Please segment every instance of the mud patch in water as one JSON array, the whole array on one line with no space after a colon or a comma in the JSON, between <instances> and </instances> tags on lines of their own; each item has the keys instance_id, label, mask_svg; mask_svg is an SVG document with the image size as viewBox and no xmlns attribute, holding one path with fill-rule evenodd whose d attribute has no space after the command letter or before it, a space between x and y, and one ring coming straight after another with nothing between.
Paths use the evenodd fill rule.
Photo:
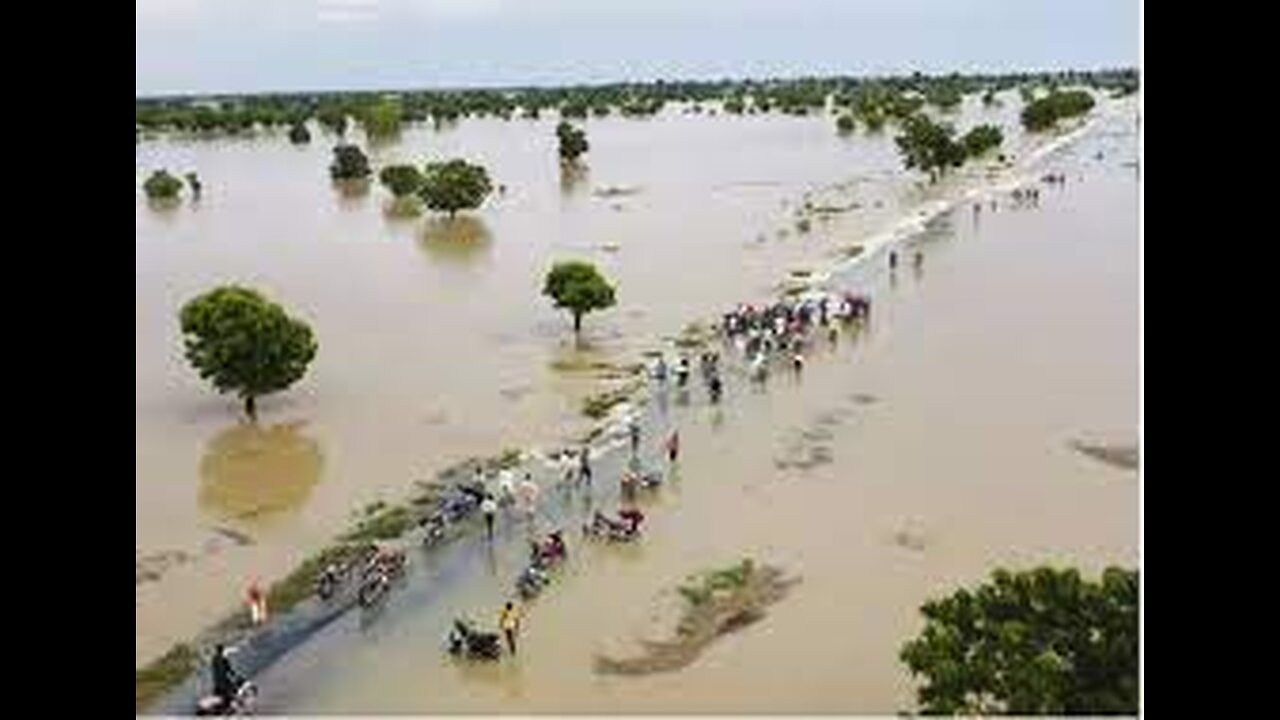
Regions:
<instances>
[{"instance_id":1,"label":"mud patch in water","mask_svg":"<svg viewBox=\"0 0 1280 720\"><path fill-rule=\"evenodd\" d=\"M1138 469L1140 457L1139 449L1136 444L1108 443L1092 443L1079 440L1071 440L1069 446L1081 453L1112 466L1123 469L1132 470Z\"/></svg>"},{"instance_id":2,"label":"mud patch in water","mask_svg":"<svg viewBox=\"0 0 1280 720\"><path fill-rule=\"evenodd\" d=\"M621 658L598 654L594 660L594 671L599 674L640 675L677 671L691 665L717 638L762 620L766 615L766 608L782 599L799 578L787 578L779 567L757 566L749 559L733 567L705 574L678 588L684 599L684 608L672 640L641 640L642 652L634 656Z\"/></svg>"}]
</instances>

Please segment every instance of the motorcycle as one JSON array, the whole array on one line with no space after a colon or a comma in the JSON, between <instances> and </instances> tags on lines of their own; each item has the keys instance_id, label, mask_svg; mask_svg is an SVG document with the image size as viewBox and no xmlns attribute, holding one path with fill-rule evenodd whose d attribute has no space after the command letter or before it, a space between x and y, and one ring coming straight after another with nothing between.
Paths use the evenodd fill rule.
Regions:
<instances>
[{"instance_id":1,"label":"motorcycle","mask_svg":"<svg viewBox=\"0 0 1280 720\"><path fill-rule=\"evenodd\" d=\"M535 565L530 565L516 578L516 589L519 596L524 600L529 600L537 596L550 580L549 575L542 569Z\"/></svg>"},{"instance_id":2,"label":"motorcycle","mask_svg":"<svg viewBox=\"0 0 1280 720\"><path fill-rule=\"evenodd\" d=\"M629 470L623 476L621 480L621 489L624 495L630 496L640 489L650 490L659 488L664 480L661 472L656 470L647 471Z\"/></svg>"},{"instance_id":3,"label":"motorcycle","mask_svg":"<svg viewBox=\"0 0 1280 720\"><path fill-rule=\"evenodd\" d=\"M501 643L498 634L476 630L470 621L459 618L454 621L454 625L447 638L447 647L449 652L456 657L464 657L481 660L497 660L501 654Z\"/></svg>"},{"instance_id":4,"label":"motorcycle","mask_svg":"<svg viewBox=\"0 0 1280 720\"><path fill-rule=\"evenodd\" d=\"M457 492L448 496L441 502L440 513L448 522L455 523L465 519L477 511L485 495L484 488L473 485L458 484Z\"/></svg>"},{"instance_id":5,"label":"motorcycle","mask_svg":"<svg viewBox=\"0 0 1280 720\"><path fill-rule=\"evenodd\" d=\"M229 699L215 694L206 695L198 700L195 713L196 716L248 716L253 714L257 695L257 688L252 682L241 679L238 683L236 691Z\"/></svg>"},{"instance_id":6,"label":"motorcycle","mask_svg":"<svg viewBox=\"0 0 1280 720\"><path fill-rule=\"evenodd\" d=\"M369 562L364 571L358 594L358 601L361 607L368 608L379 602L390 592L392 581L404 576L406 565L406 559L403 551L379 551Z\"/></svg>"},{"instance_id":7,"label":"motorcycle","mask_svg":"<svg viewBox=\"0 0 1280 720\"><path fill-rule=\"evenodd\" d=\"M618 518L612 518L599 511L595 512L590 523L584 524L584 535L588 537L594 537L617 541L631 541L637 539L640 534L640 526L643 520L643 516L638 510L630 509L620 512Z\"/></svg>"},{"instance_id":8,"label":"motorcycle","mask_svg":"<svg viewBox=\"0 0 1280 720\"><path fill-rule=\"evenodd\" d=\"M421 524L423 531L423 536L422 543L424 547L429 548L438 544L445 539L448 526L448 521L444 515L440 513L436 513L424 519Z\"/></svg>"},{"instance_id":9,"label":"motorcycle","mask_svg":"<svg viewBox=\"0 0 1280 720\"><path fill-rule=\"evenodd\" d=\"M316 595L323 601L328 601L335 595L343 579L341 571L333 565L329 565L316 579Z\"/></svg>"},{"instance_id":10,"label":"motorcycle","mask_svg":"<svg viewBox=\"0 0 1280 720\"><path fill-rule=\"evenodd\" d=\"M564 561L567 557L567 548L563 539L563 534L559 529L548 534L546 540L539 542L531 542L531 565L539 569L548 569Z\"/></svg>"}]
</instances>

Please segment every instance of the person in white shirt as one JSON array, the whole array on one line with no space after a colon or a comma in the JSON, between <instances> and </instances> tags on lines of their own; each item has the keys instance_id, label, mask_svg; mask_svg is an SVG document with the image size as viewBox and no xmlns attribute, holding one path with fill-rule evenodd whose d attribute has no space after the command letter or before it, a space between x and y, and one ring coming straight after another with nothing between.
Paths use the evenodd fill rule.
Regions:
<instances>
[{"instance_id":1,"label":"person in white shirt","mask_svg":"<svg viewBox=\"0 0 1280 720\"><path fill-rule=\"evenodd\" d=\"M536 510L539 491L538 485L534 482L530 473L526 473L517 488L517 494L523 511L527 516L532 517Z\"/></svg>"},{"instance_id":2,"label":"person in white shirt","mask_svg":"<svg viewBox=\"0 0 1280 720\"><path fill-rule=\"evenodd\" d=\"M498 473L498 487L499 499L506 504L515 501L516 488L513 473L509 470L504 469Z\"/></svg>"},{"instance_id":3,"label":"person in white shirt","mask_svg":"<svg viewBox=\"0 0 1280 720\"><path fill-rule=\"evenodd\" d=\"M495 518L498 507L496 502L491 494L487 494L481 503L480 508L483 514L486 525L488 539L492 542L493 538Z\"/></svg>"}]
</instances>

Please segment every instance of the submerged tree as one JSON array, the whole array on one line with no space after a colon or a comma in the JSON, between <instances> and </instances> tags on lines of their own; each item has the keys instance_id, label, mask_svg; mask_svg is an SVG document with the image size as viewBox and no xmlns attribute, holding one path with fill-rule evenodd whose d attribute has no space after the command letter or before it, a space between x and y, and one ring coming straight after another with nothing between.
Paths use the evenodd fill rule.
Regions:
<instances>
[{"instance_id":1,"label":"submerged tree","mask_svg":"<svg viewBox=\"0 0 1280 720\"><path fill-rule=\"evenodd\" d=\"M1003 140L1002 132L998 127L990 124L982 124L973 128L960 138L960 142L968 157L975 157L1000 146Z\"/></svg>"},{"instance_id":2,"label":"submerged tree","mask_svg":"<svg viewBox=\"0 0 1280 720\"><path fill-rule=\"evenodd\" d=\"M400 130L402 122L403 108L398 100L390 98L385 98L375 104L365 108L360 118L365 131L371 139L383 139L395 136Z\"/></svg>"},{"instance_id":3,"label":"submerged tree","mask_svg":"<svg viewBox=\"0 0 1280 720\"><path fill-rule=\"evenodd\" d=\"M954 139L955 131L953 126L943 123L936 123L925 115L917 115L910 118L905 124L902 134L895 139L907 169L916 169L929 173L931 180L935 180L949 168L961 166L966 158L964 148Z\"/></svg>"},{"instance_id":4,"label":"submerged tree","mask_svg":"<svg viewBox=\"0 0 1280 720\"><path fill-rule=\"evenodd\" d=\"M155 171L144 181L143 188L148 198L152 200L174 200L180 195L183 184L181 180L164 169Z\"/></svg>"},{"instance_id":5,"label":"submerged tree","mask_svg":"<svg viewBox=\"0 0 1280 720\"><path fill-rule=\"evenodd\" d=\"M182 307L179 318L187 359L203 378L209 380L218 392L235 392L243 401L246 414L252 419L256 417L256 398L287 388L302 377L318 349L310 327L304 322L291 317L279 306L252 289L231 285L219 287L196 297Z\"/></svg>"},{"instance_id":6,"label":"submerged tree","mask_svg":"<svg viewBox=\"0 0 1280 720\"><path fill-rule=\"evenodd\" d=\"M299 121L294 123L290 128L288 135L290 142L294 144L305 144L309 143L311 139L311 135L304 122Z\"/></svg>"},{"instance_id":7,"label":"submerged tree","mask_svg":"<svg viewBox=\"0 0 1280 720\"><path fill-rule=\"evenodd\" d=\"M575 334L580 332L582 316L588 312L609 308L616 303L616 289L599 272L592 264L580 261L557 262L545 277L543 295L551 298L557 308L566 309L573 314Z\"/></svg>"},{"instance_id":8,"label":"submerged tree","mask_svg":"<svg viewBox=\"0 0 1280 720\"><path fill-rule=\"evenodd\" d=\"M1026 129L1033 132L1048 130L1054 127L1060 119L1082 115L1090 111L1094 105L1094 100L1091 94L1083 90L1072 90L1070 91L1055 91L1043 97L1029 101L1022 111L1021 120Z\"/></svg>"},{"instance_id":9,"label":"submerged tree","mask_svg":"<svg viewBox=\"0 0 1280 720\"><path fill-rule=\"evenodd\" d=\"M426 165L421 183L417 191L427 207L433 210L447 212L452 218L458 210L478 208L492 191L492 184L485 167L459 159L453 159L445 162L430 163Z\"/></svg>"},{"instance_id":10,"label":"submerged tree","mask_svg":"<svg viewBox=\"0 0 1280 720\"><path fill-rule=\"evenodd\" d=\"M334 147L334 159L330 167L331 177L335 180L358 180L367 178L372 173L367 156L358 146L351 144L340 144Z\"/></svg>"},{"instance_id":11,"label":"submerged tree","mask_svg":"<svg viewBox=\"0 0 1280 720\"><path fill-rule=\"evenodd\" d=\"M391 165L383 168L379 174L379 181L397 198L407 197L416 192L421 186L423 179L422 173L413 165L404 164L400 165Z\"/></svg>"},{"instance_id":12,"label":"submerged tree","mask_svg":"<svg viewBox=\"0 0 1280 720\"><path fill-rule=\"evenodd\" d=\"M558 140L559 155L562 162L572 163L589 150L589 145L585 131L574 127L568 123L562 121L557 125L556 132Z\"/></svg>"}]
</instances>

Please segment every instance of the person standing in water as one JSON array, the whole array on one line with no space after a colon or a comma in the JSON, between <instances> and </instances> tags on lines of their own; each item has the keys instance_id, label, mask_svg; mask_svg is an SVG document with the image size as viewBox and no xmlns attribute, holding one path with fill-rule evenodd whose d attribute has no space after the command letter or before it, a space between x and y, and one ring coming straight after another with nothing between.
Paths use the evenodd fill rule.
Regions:
<instances>
[{"instance_id":1,"label":"person standing in water","mask_svg":"<svg viewBox=\"0 0 1280 720\"><path fill-rule=\"evenodd\" d=\"M890 270L896 269L897 265L897 255L896 251L891 250L889 254L888 262Z\"/></svg>"},{"instance_id":2,"label":"person standing in water","mask_svg":"<svg viewBox=\"0 0 1280 720\"><path fill-rule=\"evenodd\" d=\"M494 535L494 530L495 518L498 507L496 502L492 494L486 493L484 500L481 503L480 508L484 516L486 527L488 540L492 542Z\"/></svg>"},{"instance_id":3,"label":"person standing in water","mask_svg":"<svg viewBox=\"0 0 1280 720\"><path fill-rule=\"evenodd\" d=\"M264 624L267 620L267 606L266 599L256 579L250 585L247 591L246 596L251 622L255 626Z\"/></svg>"},{"instance_id":4,"label":"person standing in water","mask_svg":"<svg viewBox=\"0 0 1280 720\"><path fill-rule=\"evenodd\" d=\"M633 457L638 456L640 441L640 427L638 421L633 418L629 424L629 432L631 452Z\"/></svg>"},{"instance_id":5,"label":"person standing in water","mask_svg":"<svg viewBox=\"0 0 1280 720\"><path fill-rule=\"evenodd\" d=\"M590 461L590 454L589 447L584 445L581 450L579 456L579 481L585 481L590 487L593 477L593 473Z\"/></svg>"},{"instance_id":6,"label":"person standing in water","mask_svg":"<svg viewBox=\"0 0 1280 720\"><path fill-rule=\"evenodd\" d=\"M666 446L669 462L673 464L677 461L680 448L680 439L678 430L673 430L666 442Z\"/></svg>"},{"instance_id":7,"label":"person standing in water","mask_svg":"<svg viewBox=\"0 0 1280 720\"><path fill-rule=\"evenodd\" d=\"M536 512L539 493L539 488L533 479L531 473L526 472L522 480L517 487L517 494L519 498L522 509L528 518L532 519Z\"/></svg>"},{"instance_id":8,"label":"person standing in water","mask_svg":"<svg viewBox=\"0 0 1280 720\"><path fill-rule=\"evenodd\" d=\"M516 636L518 632L520 624L520 614L513 601L508 601L500 615L499 625L506 639L509 651L514 656L516 653Z\"/></svg>"}]
</instances>

